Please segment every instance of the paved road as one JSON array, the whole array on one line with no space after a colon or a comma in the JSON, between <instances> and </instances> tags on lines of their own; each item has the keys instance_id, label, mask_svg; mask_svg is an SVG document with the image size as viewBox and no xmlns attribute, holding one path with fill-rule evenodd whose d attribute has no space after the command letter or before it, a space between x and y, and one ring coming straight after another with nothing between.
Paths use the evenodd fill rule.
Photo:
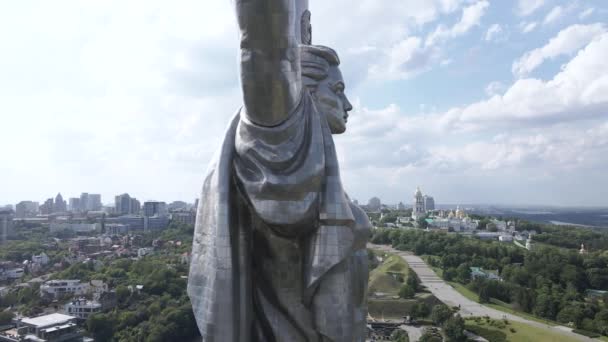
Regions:
<instances>
[{"instance_id":1,"label":"paved road","mask_svg":"<svg viewBox=\"0 0 608 342\"><path fill-rule=\"evenodd\" d=\"M399 251L388 246L368 244L370 248L376 249L396 254L402 257L409 265L412 270L417 274L420 279L422 284L440 300L448 306L460 306L460 313L462 317L475 316L488 316L495 319L501 319L505 318L509 320L525 323L537 327L548 330L582 341L598 341L578 334L572 333L570 328L562 326L552 326L530 320L484 306L465 297L458 292L451 286L438 277L432 269L419 257L414 255L410 252Z\"/></svg>"}]
</instances>

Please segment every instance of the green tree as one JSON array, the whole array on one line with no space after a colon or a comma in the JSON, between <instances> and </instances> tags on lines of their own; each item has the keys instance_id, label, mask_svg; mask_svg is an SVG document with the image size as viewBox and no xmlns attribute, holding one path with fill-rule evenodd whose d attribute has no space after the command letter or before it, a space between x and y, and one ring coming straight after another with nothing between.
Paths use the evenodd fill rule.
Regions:
<instances>
[{"instance_id":1,"label":"green tree","mask_svg":"<svg viewBox=\"0 0 608 342\"><path fill-rule=\"evenodd\" d=\"M444 331L448 341L466 341L466 336L464 332L465 324L463 318L459 315L450 317L445 323L444 326Z\"/></svg>"},{"instance_id":2,"label":"green tree","mask_svg":"<svg viewBox=\"0 0 608 342\"><path fill-rule=\"evenodd\" d=\"M438 330L437 328L431 328L433 327L429 328L426 328L421 336L419 340L419 342L443 342L443 339L441 334Z\"/></svg>"},{"instance_id":3,"label":"green tree","mask_svg":"<svg viewBox=\"0 0 608 342\"><path fill-rule=\"evenodd\" d=\"M418 291L420 286L420 281L418 277L415 272L413 272L410 268L406 284L409 286L414 290L414 292Z\"/></svg>"},{"instance_id":4,"label":"green tree","mask_svg":"<svg viewBox=\"0 0 608 342\"><path fill-rule=\"evenodd\" d=\"M93 334L95 340L102 341L110 341L114 333L114 327L117 325L111 314L105 314L101 313L92 315L87 319L86 325L89 332Z\"/></svg>"},{"instance_id":5,"label":"green tree","mask_svg":"<svg viewBox=\"0 0 608 342\"><path fill-rule=\"evenodd\" d=\"M390 337L390 341L397 342L409 342L409 337L407 332L403 330L399 329L395 329L397 330L394 330Z\"/></svg>"},{"instance_id":6,"label":"green tree","mask_svg":"<svg viewBox=\"0 0 608 342\"><path fill-rule=\"evenodd\" d=\"M418 318L423 318L429 315L429 311L430 311L427 305L423 302L418 302L412 306L411 313L410 311L410 316L415 319Z\"/></svg>"},{"instance_id":7,"label":"green tree","mask_svg":"<svg viewBox=\"0 0 608 342\"><path fill-rule=\"evenodd\" d=\"M8 311L0 311L0 325L3 325L10 324L13 318L14 318L14 314L12 312Z\"/></svg>"},{"instance_id":8,"label":"green tree","mask_svg":"<svg viewBox=\"0 0 608 342\"><path fill-rule=\"evenodd\" d=\"M409 299L413 298L415 295L415 291L409 285L405 284L406 285L402 285L399 291L399 296L400 298Z\"/></svg>"},{"instance_id":9,"label":"green tree","mask_svg":"<svg viewBox=\"0 0 608 342\"><path fill-rule=\"evenodd\" d=\"M484 283L478 288L479 303L489 303L490 301L490 296L488 284Z\"/></svg>"},{"instance_id":10,"label":"green tree","mask_svg":"<svg viewBox=\"0 0 608 342\"><path fill-rule=\"evenodd\" d=\"M452 310L447 306L442 304L438 304L433 307L431 313L431 320L436 324L434 325L440 326L452 316L453 314Z\"/></svg>"}]
</instances>

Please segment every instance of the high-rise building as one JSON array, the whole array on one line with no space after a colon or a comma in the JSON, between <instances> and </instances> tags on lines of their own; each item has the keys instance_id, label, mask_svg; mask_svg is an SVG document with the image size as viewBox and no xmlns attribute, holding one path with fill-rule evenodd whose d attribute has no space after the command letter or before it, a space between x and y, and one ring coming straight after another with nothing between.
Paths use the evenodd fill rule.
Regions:
<instances>
[{"instance_id":1,"label":"high-rise building","mask_svg":"<svg viewBox=\"0 0 608 342\"><path fill-rule=\"evenodd\" d=\"M69 198L68 205L68 210L72 212L79 212L81 211L81 207L80 198Z\"/></svg>"},{"instance_id":2,"label":"high-rise building","mask_svg":"<svg viewBox=\"0 0 608 342\"><path fill-rule=\"evenodd\" d=\"M89 200L89 194L87 193L81 193L80 198L80 211L87 211Z\"/></svg>"},{"instance_id":3,"label":"high-rise building","mask_svg":"<svg viewBox=\"0 0 608 342\"><path fill-rule=\"evenodd\" d=\"M54 205L53 212L66 212L67 210L67 206L66 201L64 201L62 196L59 192L57 196L56 196Z\"/></svg>"},{"instance_id":4,"label":"high-rise building","mask_svg":"<svg viewBox=\"0 0 608 342\"><path fill-rule=\"evenodd\" d=\"M141 204L136 198L132 198L128 193L127 193L115 196L115 214L121 215L138 214L141 209Z\"/></svg>"},{"instance_id":5,"label":"high-rise building","mask_svg":"<svg viewBox=\"0 0 608 342\"><path fill-rule=\"evenodd\" d=\"M425 195L423 196L424 202L424 208L426 212L430 211L435 210L435 205L434 198L431 196Z\"/></svg>"},{"instance_id":6,"label":"high-rise building","mask_svg":"<svg viewBox=\"0 0 608 342\"><path fill-rule=\"evenodd\" d=\"M144 216L149 216L147 217L156 216L160 216L167 215L168 211L167 212L167 207L165 202L153 201L145 201L144 204L143 210L144 212Z\"/></svg>"},{"instance_id":7,"label":"high-rise building","mask_svg":"<svg viewBox=\"0 0 608 342\"><path fill-rule=\"evenodd\" d=\"M0 243L4 243L9 236L13 235L13 223L12 225L13 217L13 213L14 213L12 209L0 209Z\"/></svg>"},{"instance_id":8,"label":"high-rise building","mask_svg":"<svg viewBox=\"0 0 608 342\"><path fill-rule=\"evenodd\" d=\"M15 207L15 217L18 218L23 218L35 216L38 212L39 208L39 206L38 202L28 201L20 201Z\"/></svg>"},{"instance_id":9,"label":"high-rise building","mask_svg":"<svg viewBox=\"0 0 608 342\"><path fill-rule=\"evenodd\" d=\"M39 210L41 215L49 215L53 213L54 211L54 203L53 198L50 198L46 200L43 205L40 206Z\"/></svg>"},{"instance_id":10,"label":"high-rise building","mask_svg":"<svg viewBox=\"0 0 608 342\"><path fill-rule=\"evenodd\" d=\"M102 208L101 195L99 194L89 194L88 197L88 202L86 206L86 210L91 211L100 211Z\"/></svg>"},{"instance_id":11,"label":"high-rise building","mask_svg":"<svg viewBox=\"0 0 608 342\"><path fill-rule=\"evenodd\" d=\"M141 205L140 201L135 198L131 198L130 206L129 210L131 211L128 213L138 215L141 210Z\"/></svg>"},{"instance_id":12,"label":"high-rise building","mask_svg":"<svg viewBox=\"0 0 608 342\"><path fill-rule=\"evenodd\" d=\"M425 216L426 211L425 213L424 199L421 191L419 187L417 187L417 188L414 195L414 200L412 214L412 218L416 220L420 218Z\"/></svg>"},{"instance_id":13,"label":"high-rise building","mask_svg":"<svg viewBox=\"0 0 608 342\"><path fill-rule=\"evenodd\" d=\"M131 213L131 198L129 194L125 193L117 196L115 196L115 213L119 215L126 215Z\"/></svg>"}]
</instances>

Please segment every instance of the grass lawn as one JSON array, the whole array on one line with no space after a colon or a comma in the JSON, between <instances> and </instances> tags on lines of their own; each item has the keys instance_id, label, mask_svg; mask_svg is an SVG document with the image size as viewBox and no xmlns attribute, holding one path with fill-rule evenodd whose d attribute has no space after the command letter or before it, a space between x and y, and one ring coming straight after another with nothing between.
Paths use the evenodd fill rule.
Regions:
<instances>
[{"instance_id":1,"label":"grass lawn","mask_svg":"<svg viewBox=\"0 0 608 342\"><path fill-rule=\"evenodd\" d=\"M515 310L507 303L492 298L491 303L487 303L483 304L483 305L500 311L518 316L530 320L549 325L561 325L559 323L541 318L535 316L519 310ZM454 289L465 297L475 302L479 302L479 298L477 294L470 290L462 284L454 282L448 282Z\"/></svg>"},{"instance_id":2,"label":"grass lawn","mask_svg":"<svg viewBox=\"0 0 608 342\"><path fill-rule=\"evenodd\" d=\"M490 320L489 322L482 318L479 322L467 318L466 323L467 329L491 341L495 341L538 342L548 342L559 341L563 342L578 341L578 340L559 334L559 333L517 322L510 321L505 325L501 320Z\"/></svg>"},{"instance_id":3,"label":"grass lawn","mask_svg":"<svg viewBox=\"0 0 608 342\"><path fill-rule=\"evenodd\" d=\"M407 279L409 268L406 262L400 257L394 254L375 251L377 256L383 256L384 258L383 262L376 268L370 272L369 281L369 293L380 292L392 295L398 295L399 290L403 283L398 280L396 276L401 276L404 282Z\"/></svg>"}]
</instances>

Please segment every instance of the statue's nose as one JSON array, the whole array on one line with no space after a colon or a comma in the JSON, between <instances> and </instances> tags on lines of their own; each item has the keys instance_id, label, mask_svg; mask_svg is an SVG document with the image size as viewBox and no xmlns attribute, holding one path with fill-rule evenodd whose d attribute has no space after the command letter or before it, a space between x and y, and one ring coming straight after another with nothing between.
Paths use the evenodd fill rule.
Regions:
<instances>
[{"instance_id":1,"label":"statue's nose","mask_svg":"<svg viewBox=\"0 0 608 342\"><path fill-rule=\"evenodd\" d=\"M347 112L351 111L353 108L352 104L350 102L346 96L344 96L344 110Z\"/></svg>"}]
</instances>

